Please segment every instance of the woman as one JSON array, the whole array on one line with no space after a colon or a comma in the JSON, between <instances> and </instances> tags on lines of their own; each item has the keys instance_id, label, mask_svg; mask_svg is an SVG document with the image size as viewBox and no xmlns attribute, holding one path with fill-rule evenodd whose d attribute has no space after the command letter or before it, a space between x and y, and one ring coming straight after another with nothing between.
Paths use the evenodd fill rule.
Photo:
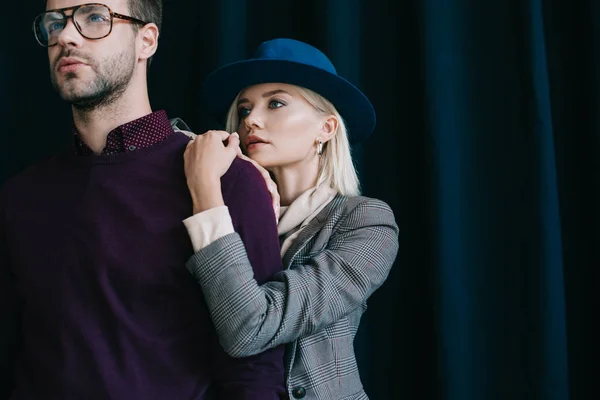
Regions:
<instances>
[{"instance_id":1,"label":"woman","mask_svg":"<svg viewBox=\"0 0 600 400\"><path fill-rule=\"evenodd\" d=\"M321 399L367 399L361 383L354 354L353 341L368 298L386 279L398 251L398 229L391 209L382 201L360 196L359 183L351 157L348 135L355 142L364 139L374 130L375 116L371 103L358 89L338 75L328 58L313 46L290 39L277 39L261 44L253 58L222 67L207 77L203 90L204 101L212 114L222 120L226 114L226 129L232 133L212 131L198 137L188 148L185 155L186 174L197 214L193 224L187 224L197 252L187 265L202 288L222 345L234 357L249 356L280 345L286 344L286 387L290 398ZM219 179L239 152L238 143L252 161L268 170L277 185L281 206L281 214L278 227L284 269L261 286L255 281L240 238L233 230L220 193ZM210 233L198 241L197 229Z\"/></svg>"}]
</instances>

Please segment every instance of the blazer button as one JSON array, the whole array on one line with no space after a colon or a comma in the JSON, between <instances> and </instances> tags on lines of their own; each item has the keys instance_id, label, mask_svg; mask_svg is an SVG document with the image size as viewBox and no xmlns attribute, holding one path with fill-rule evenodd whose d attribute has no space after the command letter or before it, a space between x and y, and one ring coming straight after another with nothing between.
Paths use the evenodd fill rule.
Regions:
<instances>
[{"instance_id":1,"label":"blazer button","mask_svg":"<svg viewBox=\"0 0 600 400\"><path fill-rule=\"evenodd\" d=\"M295 387L293 391L292 389L292 397L293 395L295 399L300 399L306 396L306 388L305 390L302 386L298 386L296 389Z\"/></svg>"},{"instance_id":2,"label":"blazer button","mask_svg":"<svg viewBox=\"0 0 600 400\"><path fill-rule=\"evenodd\" d=\"M293 389L292 394L293 395L295 399L301 399L305 397L306 393L306 391L304 387L297 387Z\"/></svg>"}]
</instances>

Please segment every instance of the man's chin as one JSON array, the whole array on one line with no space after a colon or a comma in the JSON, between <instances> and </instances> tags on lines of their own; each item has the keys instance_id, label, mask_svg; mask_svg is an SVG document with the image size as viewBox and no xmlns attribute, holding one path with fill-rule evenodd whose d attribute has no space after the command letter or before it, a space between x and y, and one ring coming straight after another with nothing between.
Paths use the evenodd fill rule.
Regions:
<instances>
[{"instance_id":1,"label":"man's chin","mask_svg":"<svg viewBox=\"0 0 600 400\"><path fill-rule=\"evenodd\" d=\"M70 90L77 90L78 86L80 88L88 86L93 81L93 77L87 76L79 72L69 72L65 73L55 73L53 79L55 86L59 91Z\"/></svg>"},{"instance_id":2,"label":"man's chin","mask_svg":"<svg viewBox=\"0 0 600 400\"><path fill-rule=\"evenodd\" d=\"M76 90L63 88L59 88L58 93L62 100L72 105L81 104L89 102L94 96L84 92Z\"/></svg>"},{"instance_id":3,"label":"man's chin","mask_svg":"<svg viewBox=\"0 0 600 400\"><path fill-rule=\"evenodd\" d=\"M84 82L70 80L57 87L60 97L66 102L72 105L90 103L88 102L93 101L99 97L99 93L90 92L89 84L85 84Z\"/></svg>"},{"instance_id":4,"label":"man's chin","mask_svg":"<svg viewBox=\"0 0 600 400\"><path fill-rule=\"evenodd\" d=\"M87 111L95 109L103 105L109 104L114 100L112 96L108 93L104 92L84 93L78 92L67 92L65 93L60 93L61 97L64 101L68 103L76 109L83 111Z\"/></svg>"},{"instance_id":5,"label":"man's chin","mask_svg":"<svg viewBox=\"0 0 600 400\"><path fill-rule=\"evenodd\" d=\"M79 102L84 100L89 97L90 97L89 94L82 93L81 91L70 90L64 89L60 89L59 92L60 97L65 101L71 104Z\"/></svg>"}]
</instances>

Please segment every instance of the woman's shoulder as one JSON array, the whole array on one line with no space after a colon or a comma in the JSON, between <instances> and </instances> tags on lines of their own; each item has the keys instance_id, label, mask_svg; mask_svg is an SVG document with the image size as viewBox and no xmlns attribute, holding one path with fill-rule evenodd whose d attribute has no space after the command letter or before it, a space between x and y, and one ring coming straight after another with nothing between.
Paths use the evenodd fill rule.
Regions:
<instances>
[{"instance_id":1,"label":"woman's shoulder","mask_svg":"<svg viewBox=\"0 0 600 400\"><path fill-rule=\"evenodd\" d=\"M391 208L384 200L360 195L356 196L347 196L339 194L338 193L332 202L333 208L344 214L351 214L358 211L368 211L374 213L394 214Z\"/></svg>"},{"instance_id":2,"label":"woman's shoulder","mask_svg":"<svg viewBox=\"0 0 600 400\"><path fill-rule=\"evenodd\" d=\"M354 229L362 226L381 225L388 225L396 230L397 226L394 213L389 205L383 200L371 197L363 196L348 196L337 194L328 207L324 209L318 219L327 225L331 225L334 230L346 227L346 229Z\"/></svg>"}]
</instances>

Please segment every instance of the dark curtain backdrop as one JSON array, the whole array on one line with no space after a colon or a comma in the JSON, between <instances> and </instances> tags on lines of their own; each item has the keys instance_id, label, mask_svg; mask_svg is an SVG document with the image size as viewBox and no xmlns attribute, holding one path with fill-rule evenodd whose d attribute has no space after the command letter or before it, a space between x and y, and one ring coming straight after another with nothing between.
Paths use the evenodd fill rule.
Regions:
<instances>
[{"instance_id":1,"label":"dark curtain backdrop","mask_svg":"<svg viewBox=\"0 0 600 400\"><path fill-rule=\"evenodd\" d=\"M488 1L424 0L219 1L165 0L165 15L159 50L149 72L151 104L185 120L197 133L217 126L203 116L197 93L203 77L218 65L247 56L261 41L285 35L317 45L331 57L341 75L356 83L372 100L379 115L375 136L363 147L355 151L366 195L380 198L391 204L401 228L399 255L388 281L371 299L355 344L365 385L372 399L447 399L451 400L524 399L598 399L598 363L600 330L596 326L599 314L600 214L600 2L596 0L492 0ZM14 14L4 16L0 67L2 126L0 137L0 183L39 158L52 153L69 139L70 108L61 102L49 84L46 52L36 44L29 25L43 1L13 1Z\"/></svg>"}]
</instances>

